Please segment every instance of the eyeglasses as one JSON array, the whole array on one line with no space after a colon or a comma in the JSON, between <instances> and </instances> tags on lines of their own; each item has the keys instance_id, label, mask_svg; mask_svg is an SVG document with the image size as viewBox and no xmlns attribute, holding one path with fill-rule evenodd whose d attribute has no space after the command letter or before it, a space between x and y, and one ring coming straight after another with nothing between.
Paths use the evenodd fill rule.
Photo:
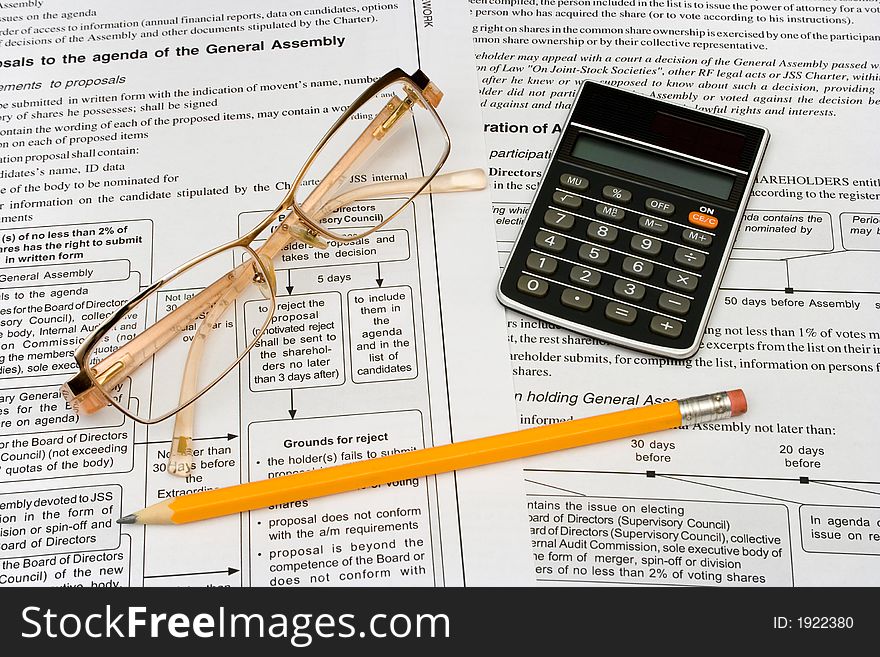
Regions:
<instances>
[{"instance_id":1,"label":"eyeglasses","mask_svg":"<svg viewBox=\"0 0 880 657\"><path fill-rule=\"evenodd\" d=\"M324 250L329 244L363 241L403 211L418 194L483 189L487 183L484 171L476 169L437 176L450 151L449 135L435 109L443 94L420 70L410 76L396 68L378 79L344 112L315 147L278 207L244 236L204 253L165 275L123 305L85 340L74 356L80 372L61 387L61 393L77 414L91 414L111 404L137 422L152 424L176 415L168 471L184 477L193 471L194 401L227 375L261 339L275 316L277 290L273 257L297 242ZM271 234L258 246L258 237L274 223ZM151 391L149 399L140 399L131 392ZM322 334L316 330L309 341L317 341ZM296 304L286 304L286 310L296 311Z\"/></svg>"}]
</instances>

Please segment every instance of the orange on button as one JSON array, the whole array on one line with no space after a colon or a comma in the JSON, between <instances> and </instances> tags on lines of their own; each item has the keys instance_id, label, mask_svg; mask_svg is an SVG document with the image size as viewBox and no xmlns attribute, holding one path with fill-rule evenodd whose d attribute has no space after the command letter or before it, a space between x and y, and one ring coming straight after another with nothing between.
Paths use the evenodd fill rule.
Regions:
<instances>
[{"instance_id":1,"label":"orange on button","mask_svg":"<svg viewBox=\"0 0 880 657\"><path fill-rule=\"evenodd\" d=\"M713 229L717 227L718 223L718 219L716 217L698 212L690 212L689 217L689 221L694 225L709 229Z\"/></svg>"}]
</instances>

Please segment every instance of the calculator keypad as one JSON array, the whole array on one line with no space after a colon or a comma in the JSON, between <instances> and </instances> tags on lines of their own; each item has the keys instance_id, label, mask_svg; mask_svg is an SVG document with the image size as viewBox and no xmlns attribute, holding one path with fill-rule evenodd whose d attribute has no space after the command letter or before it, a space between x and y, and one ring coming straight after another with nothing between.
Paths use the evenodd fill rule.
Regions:
<instances>
[{"instance_id":1,"label":"calculator keypad","mask_svg":"<svg viewBox=\"0 0 880 657\"><path fill-rule=\"evenodd\" d=\"M519 240L528 246L520 266L508 266L516 290L534 301L522 303L550 315L631 340L675 348L694 342L714 280L703 280L716 274L729 233L732 214L715 207L713 214L698 211L699 205L692 200L633 183L619 184L612 176L555 162L556 172L548 171L548 180L535 202L532 212L540 217L540 227ZM518 258L519 244L510 259ZM716 221L712 230L705 227Z\"/></svg>"},{"instance_id":2,"label":"calculator keypad","mask_svg":"<svg viewBox=\"0 0 880 657\"><path fill-rule=\"evenodd\" d=\"M723 288L721 278L770 134L764 129L585 80L576 96L567 123L557 125L561 133L530 206L510 202L498 224L503 245L508 227L524 220L498 284L497 295L502 304L519 312L602 341L671 358L688 358L699 349L712 307ZM533 189L526 180L523 189Z\"/></svg>"}]
</instances>

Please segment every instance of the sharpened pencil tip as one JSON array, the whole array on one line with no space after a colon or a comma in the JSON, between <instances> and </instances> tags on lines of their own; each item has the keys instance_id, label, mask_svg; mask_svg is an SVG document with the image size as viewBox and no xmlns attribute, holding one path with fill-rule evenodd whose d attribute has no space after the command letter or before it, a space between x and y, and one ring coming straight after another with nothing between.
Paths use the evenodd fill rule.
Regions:
<instances>
[{"instance_id":1,"label":"sharpened pencil tip","mask_svg":"<svg viewBox=\"0 0 880 657\"><path fill-rule=\"evenodd\" d=\"M117 520L117 524L134 524L137 522L137 518L136 514L129 514Z\"/></svg>"}]
</instances>

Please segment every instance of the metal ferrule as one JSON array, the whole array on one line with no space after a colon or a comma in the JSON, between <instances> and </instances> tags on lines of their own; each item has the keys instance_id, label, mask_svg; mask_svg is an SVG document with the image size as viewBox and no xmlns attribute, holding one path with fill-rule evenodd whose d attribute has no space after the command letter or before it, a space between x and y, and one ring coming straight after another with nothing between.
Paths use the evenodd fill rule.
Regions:
<instances>
[{"instance_id":1,"label":"metal ferrule","mask_svg":"<svg viewBox=\"0 0 880 657\"><path fill-rule=\"evenodd\" d=\"M716 421L731 418L732 414L731 403L727 392L720 392L711 394L692 397L678 400L679 407L682 418L681 425L686 426Z\"/></svg>"}]
</instances>

